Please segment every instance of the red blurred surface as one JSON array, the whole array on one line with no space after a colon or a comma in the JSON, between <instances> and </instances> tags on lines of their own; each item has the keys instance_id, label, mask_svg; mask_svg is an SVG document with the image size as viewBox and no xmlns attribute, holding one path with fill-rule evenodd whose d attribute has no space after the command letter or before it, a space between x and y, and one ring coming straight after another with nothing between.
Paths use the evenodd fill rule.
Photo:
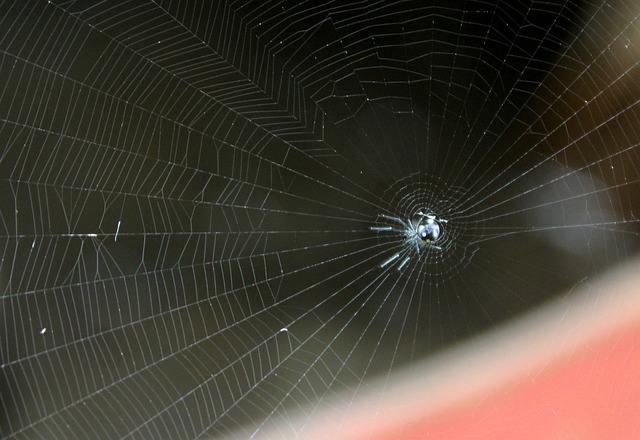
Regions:
<instances>
[{"instance_id":1,"label":"red blurred surface","mask_svg":"<svg viewBox=\"0 0 640 440\"><path fill-rule=\"evenodd\" d=\"M471 398L423 419L419 419L367 437L368 440L409 439L598 439L640 439L640 322L586 344L545 365L537 367L526 375L508 383L501 384L488 394Z\"/></svg>"}]
</instances>

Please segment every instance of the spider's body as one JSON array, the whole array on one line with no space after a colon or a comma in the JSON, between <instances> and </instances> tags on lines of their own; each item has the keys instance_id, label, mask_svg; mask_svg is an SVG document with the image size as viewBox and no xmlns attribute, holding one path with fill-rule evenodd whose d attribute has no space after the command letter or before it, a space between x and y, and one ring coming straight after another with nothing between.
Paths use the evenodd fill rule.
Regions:
<instances>
[{"instance_id":1,"label":"spider's body","mask_svg":"<svg viewBox=\"0 0 640 440\"><path fill-rule=\"evenodd\" d=\"M443 230L443 226L448 220L440 219L433 213L425 213L418 211L414 218L405 220L398 217L389 216L381 213L379 217L386 219L386 223L392 223L392 225L386 226L376 226L370 227L371 230L396 232L404 237L404 242L401 251L396 253L384 261L381 265L383 268L404 256L397 268L399 271L407 264L411 257L411 253L415 250L418 257L422 251L428 248L434 248L440 250L442 249L435 244L441 236Z\"/></svg>"}]
</instances>

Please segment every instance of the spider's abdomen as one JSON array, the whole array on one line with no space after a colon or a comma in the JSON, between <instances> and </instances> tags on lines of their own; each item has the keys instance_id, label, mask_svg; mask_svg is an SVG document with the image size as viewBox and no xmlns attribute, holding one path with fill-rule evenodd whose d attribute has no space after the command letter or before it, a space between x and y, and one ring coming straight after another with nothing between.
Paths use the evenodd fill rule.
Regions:
<instances>
[{"instance_id":1,"label":"spider's abdomen","mask_svg":"<svg viewBox=\"0 0 640 440\"><path fill-rule=\"evenodd\" d=\"M434 242L439 238L440 234L440 228L439 224L435 221L430 218L425 221L419 224L417 229L418 235L423 242Z\"/></svg>"}]
</instances>

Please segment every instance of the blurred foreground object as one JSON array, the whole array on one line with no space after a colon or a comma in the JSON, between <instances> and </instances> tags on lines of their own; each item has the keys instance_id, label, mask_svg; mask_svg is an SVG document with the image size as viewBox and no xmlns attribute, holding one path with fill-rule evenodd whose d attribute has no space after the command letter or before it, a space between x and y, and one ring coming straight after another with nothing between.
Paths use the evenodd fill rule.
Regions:
<instances>
[{"instance_id":1,"label":"blurred foreground object","mask_svg":"<svg viewBox=\"0 0 640 440\"><path fill-rule=\"evenodd\" d=\"M336 399L329 410L319 410L311 421L291 420L303 438L364 440L401 439L635 439L640 438L640 261L634 260L534 311L489 333L474 338L401 373L374 383L363 384L355 398ZM275 438L276 434L267 428L257 438Z\"/></svg>"}]
</instances>

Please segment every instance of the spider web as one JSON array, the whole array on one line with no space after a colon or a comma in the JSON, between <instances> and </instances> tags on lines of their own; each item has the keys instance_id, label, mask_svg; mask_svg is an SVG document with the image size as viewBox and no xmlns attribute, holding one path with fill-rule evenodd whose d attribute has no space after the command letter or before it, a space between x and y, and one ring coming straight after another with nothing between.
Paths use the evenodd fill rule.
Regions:
<instances>
[{"instance_id":1,"label":"spider web","mask_svg":"<svg viewBox=\"0 0 640 440\"><path fill-rule=\"evenodd\" d=\"M4 438L247 438L274 422L281 438L305 437L287 417L311 417L330 397L361 394L368 377L387 374L517 314L623 260L638 250L639 167L638 10L626 2L527 2L449 1L223 2L154 0L150 1L5 1L0 4L0 187L1 384L0 435ZM402 267L380 264L403 247L404 237L370 230L381 214L405 219L421 209L445 218L442 249L431 249Z\"/></svg>"}]
</instances>

